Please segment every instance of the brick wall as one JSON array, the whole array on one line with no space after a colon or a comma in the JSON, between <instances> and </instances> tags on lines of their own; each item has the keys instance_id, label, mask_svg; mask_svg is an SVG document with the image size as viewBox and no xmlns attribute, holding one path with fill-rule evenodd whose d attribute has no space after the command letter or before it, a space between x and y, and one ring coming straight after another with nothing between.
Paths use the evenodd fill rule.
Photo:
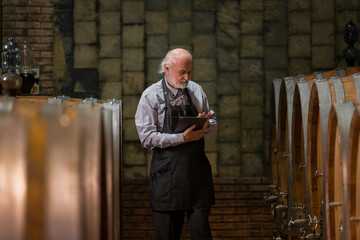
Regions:
<instances>
[{"instance_id":1,"label":"brick wall","mask_svg":"<svg viewBox=\"0 0 360 240\"><path fill-rule=\"evenodd\" d=\"M214 240L225 239L249 239L253 240L270 239L273 235L273 229L275 232L275 226L269 205L263 199L263 195L268 192L269 179L265 178L214 178L216 204L212 208L210 218L211 227ZM148 183L146 180L134 180L123 182L123 198L122 206L123 216L122 220L123 240L132 239L153 239L153 222L151 212L149 208ZM190 239L187 222L185 217L182 239Z\"/></svg>"},{"instance_id":2,"label":"brick wall","mask_svg":"<svg viewBox=\"0 0 360 240\"><path fill-rule=\"evenodd\" d=\"M53 46L54 40L53 36L54 32L54 9L53 2L49 0L2 0L2 44L8 41L8 37L13 37L16 43L20 44L26 41L31 49L33 58L33 67L40 69L40 93L44 95L52 95L53 91Z\"/></svg>"}]
</instances>

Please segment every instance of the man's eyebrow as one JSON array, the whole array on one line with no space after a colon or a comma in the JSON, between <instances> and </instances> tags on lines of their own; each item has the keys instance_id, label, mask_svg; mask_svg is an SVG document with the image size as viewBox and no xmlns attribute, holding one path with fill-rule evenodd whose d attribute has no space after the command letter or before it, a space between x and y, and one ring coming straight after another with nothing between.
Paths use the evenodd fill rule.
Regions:
<instances>
[{"instance_id":1,"label":"man's eyebrow","mask_svg":"<svg viewBox=\"0 0 360 240\"><path fill-rule=\"evenodd\" d=\"M178 73L186 73L186 70L182 69L183 70L179 70ZM189 71L190 73L192 72L190 71Z\"/></svg>"}]
</instances>

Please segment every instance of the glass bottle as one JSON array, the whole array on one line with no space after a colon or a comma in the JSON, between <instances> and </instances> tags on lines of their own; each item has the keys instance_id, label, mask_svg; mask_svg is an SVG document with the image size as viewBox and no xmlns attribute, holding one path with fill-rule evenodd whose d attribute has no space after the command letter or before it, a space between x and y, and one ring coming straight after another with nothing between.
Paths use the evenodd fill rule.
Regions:
<instances>
[{"instance_id":1,"label":"glass bottle","mask_svg":"<svg viewBox=\"0 0 360 240\"><path fill-rule=\"evenodd\" d=\"M20 56L19 49L18 45L14 42L13 38L10 38L8 42L4 45L3 49L2 58L2 67L8 71L4 74L3 74L0 80L3 89L3 93L6 95L12 96L16 96L22 84L22 78L16 73L16 69L21 67L20 66Z\"/></svg>"},{"instance_id":2,"label":"glass bottle","mask_svg":"<svg viewBox=\"0 0 360 240\"><path fill-rule=\"evenodd\" d=\"M20 90L21 95L26 95L31 93L31 90L35 82L35 78L33 74L30 71L32 65L31 63L32 59L30 47L27 45L26 41L24 41L21 52L22 56L21 57L21 63L22 61L21 67L21 71L20 75L22 79L23 82L21 87Z\"/></svg>"}]
</instances>

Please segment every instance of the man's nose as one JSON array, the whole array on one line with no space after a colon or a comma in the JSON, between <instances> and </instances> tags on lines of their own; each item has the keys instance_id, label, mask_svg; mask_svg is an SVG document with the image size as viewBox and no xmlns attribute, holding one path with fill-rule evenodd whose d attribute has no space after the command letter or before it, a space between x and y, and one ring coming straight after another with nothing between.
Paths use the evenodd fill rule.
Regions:
<instances>
[{"instance_id":1,"label":"man's nose","mask_svg":"<svg viewBox=\"0 0 360 240\"><path fill-rule=\"evenodd\" d=\"M190 73L188 73L184 74L184 76L185 80L189 81L190 77Z\"/></svg>"}]
</instances>

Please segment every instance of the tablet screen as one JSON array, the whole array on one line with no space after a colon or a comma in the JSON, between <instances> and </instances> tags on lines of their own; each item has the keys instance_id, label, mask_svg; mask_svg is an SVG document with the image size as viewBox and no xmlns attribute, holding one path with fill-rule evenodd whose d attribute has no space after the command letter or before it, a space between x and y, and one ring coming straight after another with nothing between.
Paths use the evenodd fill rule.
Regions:
<instances>
[{"instance_id":1,"label":"tablet screen","mask_svg":"<svg viewBox=\"0 0 360 240\"><path fill-rule=\"evenodd\" d=\"M178 133L183 132L192 125L195 124L196 124L195 130L201 129L204 125L206 123L207 117L195 117L183 116L185 117L181 117L178 123L174 132L174 133Z\"/></svg>"}]
</instances>

